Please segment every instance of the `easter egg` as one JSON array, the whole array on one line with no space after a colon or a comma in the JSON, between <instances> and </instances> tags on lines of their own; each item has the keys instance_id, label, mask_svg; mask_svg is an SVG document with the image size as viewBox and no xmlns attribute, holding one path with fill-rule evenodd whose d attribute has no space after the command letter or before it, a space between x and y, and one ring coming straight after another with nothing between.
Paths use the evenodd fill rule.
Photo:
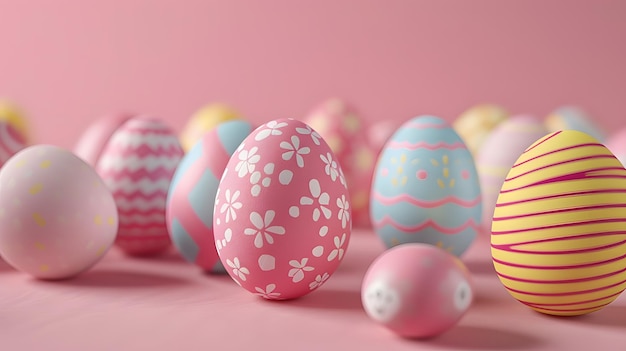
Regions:
<instances>
[{"instance_id":1,"label":"easter egg","mask_svg":"<svg viewBox=\"0 0 626 351\"><path fill-rule=\"evenodd\" d=\"M599 141L604 142L606 138L605 132L598 126L594 122L590 116L585 111L578 107L572 106L564 106L557 109L547 116L545 122L548 132L554 132L562 130L577 130L590 135Z\"/></svg>"},{"instance_id":2,"label":"easter egg","mask_svg":"<svg viewBox=\"0 0 626 351\"><path fill-rule=\"evenodd\" d=\"M481 194L477 173L472 156L461 139L447 123L440 118L432 116L421 116L412 119L402 125L387 142L378 160L375 171L371 194L370 208L373 228L388 248L405 243L422 243L434 245L460 256L470 245L477 235L482 215Z\"/></svg>"},{"instance_id":3,"label":"easter egg","mask_svg":"<svg viewBox=\"0 0 626 351\"><path fill-rule=\"evenodd\" d=\"M115 131L106 145L97 163L96 169L112 193L119 211L119 230L115 245L130 255L152 255L166 251L171 243L166 223L166 199L172 177L183 155L183 151L177 138L169 128L161 122L149 117L142 116L129 119Z\"/></svg>"},{"instance_id":4,"label":"easter egg","mask_svg":"<svg viewBox=\"0 0 626 351\"><path fill-rule=\"evenodd\" d=\"M35 145L27 148L19 152L6 163L0 172L0 255L13 267L40 279L59 279L72 277L88 269L100 260L114 242L118 225L118 215L113 197L94 169L69 151L51 145Z\"/></svg>"},{"instance_id":5,"label":"easter egg","mask_svg":"<svg viewBox=\"0 0 626 351\"><path fill-rule=\"evenodd\" d=\"M420 244L404 244L385 251L369 267L362 282L361 295L362 304L369 317L401 336L411 338L422 338L436 336L448 330L456 324L471 306L473 299L473 291L469 272L458 258L432 245Z\"/></svg>"},{"instance_id":6,"label":"easter egg","mask_svg":"<svg viewBox=\"0 0 626 351\"><path fill-rule=\"evenodd\" d=\"M214 229L215 243L221 261L232 279L245 289L266 299L290 299L302 296L320 287L331 276L345 256L351 232L351 216L348 192L343 173L330 148L311 127L300 121L287 119L269 121L255 130L242 142L230 159L220 181L214 207Z\"/></svg>"},{"instance_id":7,"label":"easter egg","mask_svg":"<svg viewBox=\"0 0 626 351\"><path fill-rule=\"evenodd\" d=\"M221 176L232 154L239 145L251 132L251 127L249 123L244 121L230 121L221 124L205 134L185 156L180 163L174 175L169 191L167 201L167 224L173 244L186 260L197 265L206 271L215 272L225 272L217 253L213 233L213 213L216 194ZM261 187L266 180L259 180L256 187Z\"/></svg>"},{"instance_id":8,"label":"easter egg","mask_svg":"<svg viewBox=\"0 0 626 351\"><path fill-rule=\"evenodd\" d=\"M15 104L9 101L5 100L0 100L0 121L8 124L14 132L15 134L14 138L20 140L23 144L28 145L31 141L31 137L28 122L22 110Z\"/></svg>"},{"instance_id":9,"label":"easter egg","mask_svg":"<svg viewBox=\"0 0 626 351\"><path fill-rule=\"evenodd\" d=\"M482 194L483 207L482 226L490 231L493 213L500 190L507 174L515 162L525 149L537 140L548 133L540 119L527 115L519 115L512 117L496 126L484 142L478 154L476 161Z\"/></svg>"},{"instance_id":10,"label":"easter egg","mask_svg":"<svg viewBox=\"0 0 626 351\"><path fill-rule=\"evenodd\" d=\"M455 130L465 143L467 147L474 156L477 155L487 137L497 125L508 118L509 114L505 109L497 105L491 104L480 104L470 108L462 113L453 124Z\"/></svg>"},{"instance_id":11,"label":"easter egg","mask_svg":"<svg viewBox=\"0 0 626 351\"><path fill-rule=\"evenodd\" d=\"M121 113L119 114L113 114L105 116L97 120L87 128L80 137L73 149L74 153L91 165L95 167L101 155L104 148L115 131L129 119L133 117L133 115L128 113Z\"/></svg>"},{"instance_id":12,"label":"easter egg","mask_svg":"<svg viewBox=\"0 0 626 351\"><path fill-rule=\"evenodd\" d=\"M622 128L624 129L619 130L609 138L606 144L607 148L619 159L622 164L626 166L626 128Z\"/></svg>"},{"instance_id":13,"label":"easter egg","mask_svg":"<svg viewBox=\"0 0 626 351\"><path fill-rule=\"evenodd\" d=\"M385 144L388 140L399 127L395 121L391 120L381 120L373 123L367 127L367 137L368 143L375 154L376 159L382 150Z\"/></svg>"},{"instance_id":14,"label":"easter egg","mask_svg":"<svg viewBox=\"0 0 626 351\"><path fill-rule=\"evenodd\" d=\"M626 287L626 180L626 170L608 149L596 139L580 131L568 130L550 134L533 143L519 158L508 174L498 198L492 224L491 249L495 269L501 282L513 297L534 310L545 314L567 316L580 315L599 310L613 301Z\"/></svg>"},{"instance_id":15,"label":"easter egg","mask_svg":"<svg viewBox=\"0 0 626 351\"><path fill-rule=\"evenodd\" d=\"M205 106L193 114L182 130L180 137L180 141L182 146L185 151L189 151L202 136L207 132L211 130L223 122L242 119L240 113L228 105L219 103L216 103Z\"/></svg>"},{"instance_id":16,"label":"easter egg","mask_svg":"<svg viewBox=\"0 0 626 351\"><path fill-rule=\"evenodd\" d=\"M350 198L352 209L354 226L369 226L369 194L373 167L375 163L376 155L369 146L365 126L357 110L349 104L337 98L333 98L325 101L310 112L303 121L320 134L327 142L336 157L336 161L340 164L344 172L350 193Z\"/></svg>"},{"instance_id":17,"label":"easter egg","mask_svg":"<svg viewBox=\"0 0 626 351\"><path fill-rule=\"evenodd\" d=\"M27 146L26 141L23 135L16 130L12 124L5 120L0 119L0 168L15 154L19 151L23 149Z\"/></svg>"}]
</instances>

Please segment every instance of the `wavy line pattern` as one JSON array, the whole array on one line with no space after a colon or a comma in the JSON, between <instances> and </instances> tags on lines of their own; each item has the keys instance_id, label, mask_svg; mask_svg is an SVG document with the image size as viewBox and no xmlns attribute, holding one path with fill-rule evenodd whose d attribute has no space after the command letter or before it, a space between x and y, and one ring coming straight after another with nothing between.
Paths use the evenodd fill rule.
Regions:
<instances>
[{"instance_id":1,"label":"wavy line pattern","mask_svg":"<svg viewBox=\"0 0 626 351\"><path fill-rule=\"evenodd\" d=\"M183 151L176 138L167 127L157 121L145 120L129 120L113 137L110 145L105 150L97 167L99 173L113 194L118 208L119 220L118 245L131 254L145 254L165 250L169 244L169 236L166 225L166 202L169 187L176 168L183 156ZM145 245L137 244L128 245L129 236L136 240L145 240Z\"/></svg>"},{"instance_id":2,"label":"wavy line pattern","mask_svg":"<svg viewBox=\"0 0 626 351\"><path fill-rule=\"evenodd\" d=\"M457 234L469 228L478 229L479 225L472 219L470 219L461 225L456 227L446 227L439 224L431 219L428 219L416 225L408 226L399 223L390 217L385 215L382 219L373 221L377 227L381 227L388 225L398 230L408 234L421 231L428 228L432 228L444 234L451 235Z\"/></svg>"},{"instance_id":3,"label":"wavy line pattern","mask_svg":"<svg viewBox=\"0 0 626 351\"><path fill-rule=\"evenodd\" d=\"M402 194L389 197L384 196L375 190L372 194L373 198L378 202L384 205L391 205L401 203L406 203L423 208L434 208L448 204L455 204L466 208L470 208L475 206L481 204L481 197L480 195L471 200L467 200L461 199L455 196L450 196L437 200L431 201L418 199L407 194Z\"/></svg>"},{"instance_id":4,"label":"wavy line pattern","mask_svg":"<svg viewBox=\"0 0 626 351\"><path fill-rule=\"evenodd\" d=\"M429 150L444 149L452 150L461 149L466 149L465 143L460 142L456 142L451 144L444 142L439 142L432 144L425 142L421 141L421 142L412 143L405 141L400 142L391 140L386 146L386 148L393 149L410 149L408 150L425 149Z\"/></svg>"}]
</instances>

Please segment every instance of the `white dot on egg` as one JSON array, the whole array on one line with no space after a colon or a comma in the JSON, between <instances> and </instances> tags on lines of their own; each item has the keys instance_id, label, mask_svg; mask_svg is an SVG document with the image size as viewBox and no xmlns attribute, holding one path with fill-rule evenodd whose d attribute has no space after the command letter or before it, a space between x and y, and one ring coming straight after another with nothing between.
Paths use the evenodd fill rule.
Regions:
<instances>
[{"instance_id":1,"label":"white dot on egg","mask_svg":"<svg viewBox=\"0 0 626 351\"><path fill-rule=\"evenodd\" d=\"M227 228L224 234L226 242L230 242L232 238L232 231L229 227L228 230Z\"/></svg>"},{"instance_id":2,"label":"white dot on egg","mask_svg":"<svg viewBox=\"0 0 626 351\"><path fill-rule=\"evenodd\" d=\"M256 197L260 194L261 190L261 187L257 184L251 188L251 194L255 197Z\"/></svg>"},{"instance_id":3,"label":"white dot on egg","mask_svg":"<svg viewBox=\"0 0 626 351\"><path fill-rule=\"evenodd\" d=\"M262 184L265 187L269 187L271 183L271 179L268 177L267 177L263 179Z\"/></svg>"},{"instance_id":4,"label":"white dot on egg","mask_svg":"<svg viewBox=\"0 0 626 351\"><path fill-rule=\"evenodd\" d=\"M219 218L216 219L216 224L219 225L221 224L221 219Z\"/></svg>"},{"instance_id":5,"label":"white dot on egg","mask_svg":"<svg viewBox=\"0 0 626 351\"><path fill-rule=\"evenodd\" d=\"M222 246L220 240L216 240L215 244L216 246L216 248L219 252L222 248Z\"/></svg>"},{"instance_id":6,"label":"white dot on egg","mask_svg":"<svg viewBox=\"0 0 626 351\"><path fill-rule=\"evenodd\" d=\"M222 247L225 247L226 245L226 240L224 239L221 240Z\"/></svg>"},{"instance_id":7,"label":"white dot on egg","mask_svg":"<svg viewBox=\"0 0 626 351\"><path fill-rule=\"evenodd\" d=\"M293 176L293 172L292 172L289 170L284 170L280 172L279 177L279 182L283 185L288 185L291 183Z\"/></svg>"},{"instance_id":8,"label":"white dot on egg","mask_svg":"<svg viewBox=\"0 0 626 351\"><path fill-rule=\"evenodd\" d=\"M318 246L314 248L313 248L312 252L313 256L317 257L321 257L322 256L324 251L324 247L322 246Z\"/></svg>"},{"instance_id":9,"label":"white dot on egg","mask_svg":"<svg viewBox=\"0 0 626 351\"><path fill-rule=\"evenodd\" d=\"M264 271L271 271L275 269L275 257L271 255L265 254L264 254L259 257L258 262L259 268Z\"/></svg>"},{"instance_id":10,"label":"white dot on egg","mask_svg":"<svg viewBox=\"0 0 626 351\"><path fill-rule=\"evenodd\" d=\"M295 206L291 206L289 209L289 213L291 217L295 218L299 217L300 211L299 212L299 207Z\"/></svg>"},{"instance_id":11,"label":"white dot on egg","mask_svg":"<svg viewBox=\"0 0 626 351\"><path fill-rule=\"evenodd\" d=\"M267 174L273 174L274 168L274 164L272 163L267 163L264 168L264 172Z\"/></svg>"}]
</instances>

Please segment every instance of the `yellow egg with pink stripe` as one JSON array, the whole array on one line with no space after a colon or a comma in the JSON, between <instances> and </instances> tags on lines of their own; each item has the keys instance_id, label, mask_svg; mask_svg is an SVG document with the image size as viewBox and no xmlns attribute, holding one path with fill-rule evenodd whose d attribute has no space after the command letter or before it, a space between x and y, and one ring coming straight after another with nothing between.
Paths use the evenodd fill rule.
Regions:
<instances>
[{"instance_id":1,"label":"yellow egg with pink stripe","mask_svg":"<svg viewBox=\"0 0 626 351\"><path fill-rule=\"evenodd\" d=\"M508 174L499 195L492 224L491 249L494 266L501 282L513 297L536 311L547 314L567 316L580 315L599 310L616 299L626 287L626 170L617 159L605 146L589 135L579 131L568 130L551 133L532 144L518 159Z\"/></svg>"}]
</instances>

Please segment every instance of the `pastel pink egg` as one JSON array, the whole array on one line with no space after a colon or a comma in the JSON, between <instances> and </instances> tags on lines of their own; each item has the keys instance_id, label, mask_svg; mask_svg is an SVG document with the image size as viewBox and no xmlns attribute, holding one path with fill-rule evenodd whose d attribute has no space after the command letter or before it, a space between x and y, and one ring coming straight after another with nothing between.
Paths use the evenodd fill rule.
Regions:
<instances>
[{"instance_id":1,"label":"pastel pink egg","mask_svg":"<svg viewBox=\"0 0 626 351\"><path fill-rule=\"evenodd\" d=\"M483 203L482 226L490 231L493 216L498 196L507 174L518 158L526 148L548 133L542 121L534 116L526 115L516 115L498 124L484 141L477 155L476 162L481 188Z\"/></svg>"},{"instance_id":2,"label":"pastel pink egg","mask_svg":"<svg viewBox=\"0 0 626 351\"><path fill-rule=\"evenodd\" d=\"M370 318L401 336L411 338L423 338L435 336L448 330L460 320L472 304L473 296L470 273L459 259L446 251L428 244L403 244L385 251L371 264L366 273L362 285L361 295L363 307Z\"/></svg>"},{"instance_id":3,"label":"pastel pink egg","mask_svg":"<svg viewBox=\"0 0 626 351\"><path fill-rule=\"evenodd\" d=\"M116 245L126 253L132 255L151 255L161 253L168 249L171 243L166 223L166 202L168 190L174 173L183 155L183 151L176 136L171 129L158 120L143 116L129 119L115 131L105 147L97 163L96 169L114 196L119 213L119 229Z\"/></svg>"},{"instance_id":4,"label":"pastel pink egg","mask_svg":"<svg viewBox=\"0 0 626 351\"><path fill-rule=\"evenodd\" d=\"M25 136L18 131L14 126L7 121L3 120L0 120L0 168L15 154L19 151L23 149L27 146L27 142Z\"/></svg>"},{"instance_id":5,"label":"pastel pink egg","mask_svg":"<svg viewBox=\"0 0 626 351\"><path fill-rule=\"evenodd\" d=\"M341 166L344 171L350 194L351 203L353 207L354 225L365 226L369 224L369 199L370 183L376 156L369 146L365 125L359 113L353 106L337 98L333 98L325 101L311 111L303 121L320 134L326 141L336 156L336 160Z\"/></svg>"},{"instance_id":6,"label":"pastel pink egg","mask_svg":"<svg viewBox=\"0 0 626 351\"><path fill-rule=\"evenodd\" d=\"M626 127L619 130L614 134L610 137L606 145L609 150L619 159L622 165L626 166Z\"/></svg>"},{"instance_id":7,"label":"pastel pink egg","mask_svg":"<svg viewBox=\"0 0 626 351\"><path fill-rule=\"evenodd\" d=\"M206 271L217 273L225 272L216 250L213 232L213 212L216 194L222 174L231 156L239 145L251 132L251 125L247 122L239 120L223 122L204 134L183 158L178 167L169 190L167 201L167 224L172 241L177 250L188 262L192 262ZM259 182L253 186L261 187L267 177Z\"/></svg>"},{"instance_id":8,"label":"pastel pink egg","mask_svg":"<svg viewBox=\"0 0 626 351\"><path fill-rule=\"evenodd\" d=\"M115 131L129 119L133 117L133 115L128 113L123 113L119 114L113 114L102 117L89 126L80 137L73 150L75 154L84 160L90 165L95 166L104 148Z\"/></svg>"},{"instance_id":9,"label":"pastel pink egg","mask_svg":"<svg viewBox=\"0 0 626 351\"><path fill-rule=\"evenodd\" d=\"M221 260L232 279L247 290L266 299L288 299L300 297L318 288L331 276L345 256L351 232L351 209L345 179L342 170L329 146L314 130L303 122L287 119L279 119L264 124L251 133L240 145L229 160L220 182L214 208L214 232L216 247Z\"/></svg>"},{"instance_id":10,"label":"pastel pink egg","mask_svg":"<svg viewBox=\"0 0 626 351\"><path fill-rule=\"evenodd\" d=\"M58 279L71 277L89 268L99 260L114 242L118 226L118 215L113 197L102 180L92 167L70 152L54 146L44 145L37 145L22 150L7 162L0 172L0 255L12 266L38 278L47 279Z\"/></svg>"}]
</instances>

